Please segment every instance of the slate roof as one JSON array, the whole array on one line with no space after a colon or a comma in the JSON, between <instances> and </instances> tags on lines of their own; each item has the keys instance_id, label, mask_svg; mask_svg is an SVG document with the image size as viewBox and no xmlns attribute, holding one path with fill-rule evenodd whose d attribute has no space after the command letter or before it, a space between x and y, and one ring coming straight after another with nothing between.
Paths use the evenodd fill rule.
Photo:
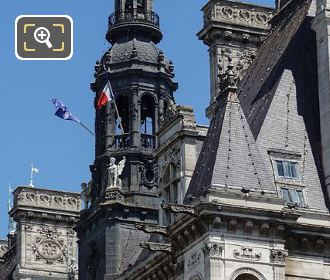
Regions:
<instances>
[{"instance_id":1,"label":"slate roof","mask_svg":"<svg viewBox=\"0 0 330 280\"><path fill-rule=\"evenodd\" d=\"M294 36L304 21L310 6L312 0L294 0L287 4L273 19L274 28L265 42L258 51L258 55L253 62L246 75L238 85L238 95L243 109L253 134L256 140L272 100L276 87L268 91L263 89L264 83L272 79L272 75L276 74L276 70L281 67L281 63L284 57L285 52L292 41Z\"/></svg>"},{"instance_id":2,"label":"slate roof","mask_svg":"<svg viewBox=\"0 0 330 280\"><path fill-rule=\"evenodd\" d=\"M191 182L186 194L185 203L189 202L192 198L203 195L210 186L215 185L253 188L263 190L275 190L274 182L266 169L258 150L255 140L266 115L271 102L264 102L268 99L259 95L264 84L281 64L283 55L303 22L310 6L311 0L295 0L288 3L272 20L273 29L259 50L257 56L246 75L238 85L238 96L222 96L218 102L208 133L203 145Z\"/></svg>"},{"instance_id":3,"label":"slate roof","mask_svg":"<svg viewBox=\"0 0 330 280\"><path fill-rule=\"evenodd\" d=\"M274 191L274 183L271 178L271 174L268 174L261 156L260 155L255 141L248 125L236 94L234 91L228 93L224 93L216 109L215 114L211 122L208 134L206 138L196 166L195 172L187 192L186 197L197 197L204 194L205 190L210 186L237 187L253 189L261 191L266 190Z\"/></svg>"}]
</instances>

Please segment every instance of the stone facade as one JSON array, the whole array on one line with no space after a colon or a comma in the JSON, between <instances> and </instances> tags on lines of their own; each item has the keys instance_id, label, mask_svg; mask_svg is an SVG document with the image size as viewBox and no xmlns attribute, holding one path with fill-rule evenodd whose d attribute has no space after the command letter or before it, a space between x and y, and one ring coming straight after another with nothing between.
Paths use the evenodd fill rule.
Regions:
<instances>
[{"instance_id":1,"label":"stone facade","mask_svg":"<svg viewBox=\"0 0 330 280\"><path fill-rule=\"evenodd\" d=\"M14 192L14 207L11 209L10 214L16 222L16 231L13 236L9 236L9 243L1 244L2 252L4 252L3 267L4 272L0 277L0 279L29 279L33 280L42 279L69 279L68 275L70 267L73 263L73 259L77 259L77 239L76 234L73 228L77 224L81 207L80 194L33 188L29 187L18 187Z\"/></svg>"},{"instance_id":2,"label":"stone facade","mask_svg":"<svg viewBox=\"0 0 330 280\"><path fill-rule=\"evenodd\" d=\"M96 121L96 141L95 162L90 166L92 181L82 184L85 208L80 213L80 221L77 220L80 207L79 195L45 190L20 187L14 193L14 207L10 212L17 223L17 232L9 235L9 241L0 241L0 268L9 276L1 279L66 279L76 267L68 262L76 253L75 228L79 242L79 279L144 280L160 279L167 280L263 280L330 279L329 151L329 84L328 7L330 1L290 0L276 1L276 10L255 5L226 0L211 0L203 7L204 25L198 36L209 47L211 76L211 100L206 112L211 121L210 127L197 125L192 107L175 104L174 93L178 86L174 79L174 65L157 46L162 38L158 16L153 10L153 0L117 0L115 4L115 12L109 18L109 26L106 38L113 45L95 65L95 80L90 87L95 93ZM103 107L98 104L99 92L110 79L116 99Z\"/></svg>"}]
</instances>

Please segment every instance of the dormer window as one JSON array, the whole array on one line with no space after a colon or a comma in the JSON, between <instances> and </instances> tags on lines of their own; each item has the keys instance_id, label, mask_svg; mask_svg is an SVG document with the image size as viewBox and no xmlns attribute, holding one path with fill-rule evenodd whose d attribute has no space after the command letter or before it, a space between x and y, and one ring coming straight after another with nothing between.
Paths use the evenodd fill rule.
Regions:
<instances>
[{"instance_id":1,"label":"dormer window","mask_svg":"<svg viewBox=\"0 0 330 280\"><path fill-rule=\"evenodd\" d=\"M294 205L298 207L307 207L306 199L305 186L303 180L302 172L300 169L302 159L300 154L295 152L283 150L273 149L268 152L269 153L273 168L274 174L274 178L275 182L278 192L279 196L283 198L286 205Z\"/></svg>"},{"instance_id":2,"label":"dormer window","mask_svg":"<svg viewBox=\"0 0 330 280\"><path fill-rule=\"evenodd\" d=\"M298 162L294 161L284 160L276 160L277 174L280 177L288 179L299 179L298 173L299 175L298 168Z\"/></svg>"},{"instance_id":3,"label":"dormer window","mask_svg":"<svg viewBox=\"0 0 330 280\"><path fill-rule=\"evenodd\" d=\"M287 204L291 203L295 204L299 207L303 207L305 206L303 193L302 189L300 189L289 187L281 187L282 195L286 203Z\"/></svg>"}]
</instances>

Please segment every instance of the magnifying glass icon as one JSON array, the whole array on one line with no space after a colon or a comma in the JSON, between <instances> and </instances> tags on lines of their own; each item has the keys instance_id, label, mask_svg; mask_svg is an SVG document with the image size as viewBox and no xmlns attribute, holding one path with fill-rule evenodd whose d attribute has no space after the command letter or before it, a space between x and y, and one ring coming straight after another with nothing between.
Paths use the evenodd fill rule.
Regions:
<instances>
[{"instance_id":1,"label":"magnifying glass icon","mask_svg":"<svg viewBox=\"0 0 330 280\"><path fill-rule=\"evenodd\" d=\"M43 27L40 27L36 29L34 33L34 39L39 43L45 43L50 50L53 46L50 41L50 32L47 28Z\"/></svg>"}]
</instances>

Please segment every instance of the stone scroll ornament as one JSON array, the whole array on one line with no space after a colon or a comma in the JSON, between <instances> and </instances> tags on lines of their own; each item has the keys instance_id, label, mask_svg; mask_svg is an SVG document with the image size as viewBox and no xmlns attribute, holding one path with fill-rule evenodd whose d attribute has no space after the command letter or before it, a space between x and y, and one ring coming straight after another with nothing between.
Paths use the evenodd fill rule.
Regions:
<instances>
[{"instance_id":1,"label":"stone scroll ornament","mask_svg":"<svg viewBox=\"0 0 330 280\"><path fill-rule=\"evenodd\" d=\"M118 164L117 166L116 161L116 159L112 157L110 158L110 162L107 168L108 174L108 189L115 188L122 188L122 181L120 177L122 175L126 162L126 158L124 155L123 160L121 160Z\"/></svg>"}]
</instances>

